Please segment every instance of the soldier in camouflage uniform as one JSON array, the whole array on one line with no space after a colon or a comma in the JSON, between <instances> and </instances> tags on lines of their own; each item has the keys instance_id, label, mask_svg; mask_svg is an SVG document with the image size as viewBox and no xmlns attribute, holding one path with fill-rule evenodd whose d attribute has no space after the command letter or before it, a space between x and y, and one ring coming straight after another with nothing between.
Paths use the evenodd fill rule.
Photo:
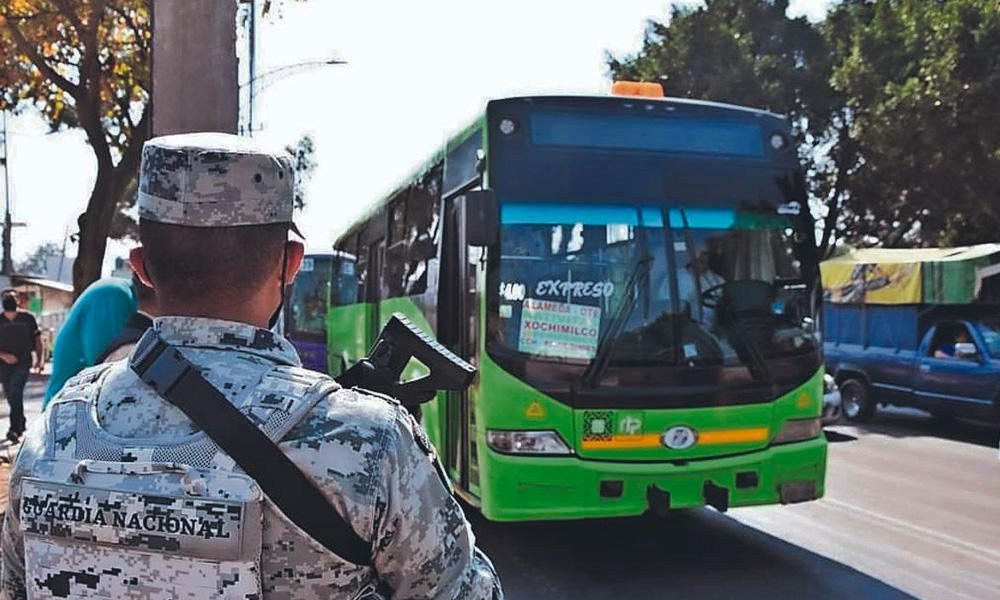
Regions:
<instances>
[{"instance_id":1,"label":"soldier in camouflage uniform","mask_svg":"<svg viewBox=\"0 0 1000 600\"><path fill-rule=\"evenodd\" d=\"M288 156L265 153L243 138L218 134L196 134L153 139L144 148L138 204L143 247L132 252L133 267L158 290L162 315L153 327L273 440L310 477L362 539L371 544L372 567L358 566L336 556L291 523L228 458L179 410L140 380L125 361L94 367L71 379L24 441L10 480L10 501L3 530L2 583L6 598L221 598L308 599L313 598L502 599L494 566L475 546L472 531L442 477L439 462L413 418L396 401L355 390L341 389L327 377L303 370L290 343L264 328L282 299L283 278L292 279L302 259L302 244L286 240L293 209L294 172ZM163 247L163 239L186 240L207 254L193 265L189 247ZM222 263L239 276L217 284L202 278ZM282 231L279 246L260 243L261 229L278 225ZM249 290L239 288L257 273L262 283Z\"/></svg>"}]
</instances>

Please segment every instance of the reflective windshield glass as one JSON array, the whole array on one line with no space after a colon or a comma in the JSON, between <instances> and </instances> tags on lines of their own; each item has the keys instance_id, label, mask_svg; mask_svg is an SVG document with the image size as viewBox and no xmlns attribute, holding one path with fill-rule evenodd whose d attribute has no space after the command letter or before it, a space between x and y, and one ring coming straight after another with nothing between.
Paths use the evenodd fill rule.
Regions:
<instances>
[{"instance_id":1,"label":"reflective windshield glass","mask_svg":"<svg viewBox=\"0 0 1000 600\"><path fill-rule=\"evenodd\" d=\"M503 206L498 285L498 312L492 338L503 347L538 359L585 363L606 358L610 365L756 365L765 359L815 348L815 342L804 326L810 304L796 247L801 241L790 218L764 211L721 209L663 210L659 208L624 206L513 204Z\"/></svg>"},{"instance_id":2,"label":"reflective windshield glass","mask_svg":"<svg viewBox=\"0 0 1000 600\"><path fill-rule=\"evenodd\" d=\"M752 362L754 355L769 358L815 349L816 341L807 328L812 313L808 287L803 279L803 248L812 241L802 234L796 215L783 215L773 210L744 207L739 209L675 209L670 211L670 224L681 240L674 244L677 260L679 296L686 309L705 331L718 341L725 361L731 360L733 350L746 362Z\"/></svg>"},{"instance_id":3,"label":"reflective windshield glass","mask_svg":"<svg viewBox=\"0 0 1000 600\"><path fill-rule=\"evenodd\" d=\"M658 316L670 310L671 303L662 214L659 210L648 210L624 206L564 206L534 204L530 205L507 205L503 208L499 281L499 331L494 332L496 340L509 349L535 357L552 360L590 362L613 324L625 331L633 331L652 324ZM638 360L673 353L673 346L669 341L651 338L620 352L624 357Z\"/></svg>"},{"instance_id":4,"label":"reflective windshield glass","mask_svg":"<svg viewBox=\"0 0 1000 600\"><path fill-rule=\"evenodd\" d=\"M290 318L288 325L288 333L293 337L297 334L325 335L326 325L327 292L330 279L331 260L327 258L306 257L292 287L289 300Z\"/></svg>"}]
</instances>

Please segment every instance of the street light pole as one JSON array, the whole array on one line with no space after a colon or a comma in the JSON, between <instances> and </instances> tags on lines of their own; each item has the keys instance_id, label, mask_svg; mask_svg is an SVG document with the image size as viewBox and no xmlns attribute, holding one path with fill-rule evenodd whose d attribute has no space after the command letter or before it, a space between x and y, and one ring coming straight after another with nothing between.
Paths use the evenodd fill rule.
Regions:
<instances>
[{"instance_id":1,"label":"street light pole","mask_svg":"<svg viewBox=\"0 0 1000 600\"><path fill-rule=\"evenodd\" d=\"M2 237L2 258L0 258L0 275L8 277L14 273L12 254L12 228L16 226L25 226L25 223L12 223L10 176L9 178L8 114L4 109L0 114L0 166L3 170L4 212L4 217Z\"/></svg>"},{"instance_id":2,"label":"street light pole","mask_svg":"<svg viewBox=\"0 0 1000 600\"><path fill-rule=\"evenodd\" d=\"M254 131L255 99L259 92L287 78L308 70L329 66L344 65L348 62L337 58L331 58L322 60L305 61L280 67L256 76L251 72L251 79L239 86L241 89L250 86L247 98L249 120L247 121L245 130L241 130L241 134L252 136ZM258 84L267 81L262 85Z\"/></svg>"},{"instance_id":3,"label":"street light pole","mask_svg":"<svg viewBox=\"0 0 1000 600\"><path fill-rule=\"evenodd\" d=\"M0 111L3 115L0 124L0 161L0 165L3 169L4 175L3 185L4 191L4 203L5 211L2 238L2 262L0 262L0 274L8 277L13 274L12 251L12 239L11 235L12 223L10 193L8 150L8 130L7 111Z\"/></svg>"}]
</instances>

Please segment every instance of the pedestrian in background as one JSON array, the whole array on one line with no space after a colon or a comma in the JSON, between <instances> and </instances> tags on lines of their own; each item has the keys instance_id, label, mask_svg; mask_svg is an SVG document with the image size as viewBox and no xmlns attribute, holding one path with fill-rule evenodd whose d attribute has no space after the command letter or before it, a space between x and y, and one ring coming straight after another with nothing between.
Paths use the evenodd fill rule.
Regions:
<instances>
[{"instance_id":1,"label":"pedestrian in background","mask_svg":"<svg viewBox=\"0 0 1000 600\"><path fill-rule=\"evenodd\" d=\"M216 133L155 138L144 146L138 197L141 247L132 251L131 265L156 291L160 315L130 360L94 366L68 381L43 417L46 425L29 433L12 469L3 538L2 591L10 598L40 597L277 598L499 600L503 595L492 563L475 547L474 536L443 475L443 468L420 427L397 401L358 390L343 390L326 375L304 370L292 344L268 329L280 312L285 288L300 268L305 248L287 237L292 225L295 171L290 156L262 151L250 139ZM272 481L286 472L304 476L304 484L279 507L270 495L283 491L248 478L247 471ZM220 430L240 430L253 432L234 443L253 444L240 464L213 442ZM318 497L330 511L303 512L300 500ZM203 406L214 410L197 423L190 416ZM331 522L341 527L336 535L324 536ZM248 456L268 458L268 462L249 462ZM288 515L306 515L310 524ZM173 383L146 377L168 376Z\"/></svg>"},{"instance_id":2,"label":"pedestrian in background","mask_svg":"<svg viewBox=\"0 0 1000 600\"><path fill-rule=\"evenodd\" d=\"M99 280L88 286L74 303L56 339L52 355L52 372L42 408L46 409L53 396L61 390L66 381L86 367L94 365L113 339L121 332L129 316L137 310L138 300L134 284L128 279L111 277Z\"/></svg>"},{"instance_id":3,"label":"pedestrian in background","mask_svg":"<svg viewBox=\"0 0 1000 600\"><path fill-rule=\"evenodd\" d=\"M0 297L3 311L0 315L0 382L10 408L10 425L5 437L12 443L16 443L24 432L26 425L23 402L23 395L32 364L32 352L36 355L35 366L38 371L42 369L43 353L40 332L37 322L32 314L19 308L16 293L12 290L5 290Z\"/></svg>"},{"instance_id":4,"label":"pedestrian in background","mask_svg":"<svg viewBox=\"0 0 1000 600\"><path fill-rule=\"evenodd\" d=\"M128 357L145 331L153 325L153 319L157 314L157 304L155 291L143 283L137 275L133 273L132 284L136 294L137 304L137 310L128 316L122 329L108 344L100 355L96 359L94 364L105 362L114 362Z\"/></svg>"}]
</instances>

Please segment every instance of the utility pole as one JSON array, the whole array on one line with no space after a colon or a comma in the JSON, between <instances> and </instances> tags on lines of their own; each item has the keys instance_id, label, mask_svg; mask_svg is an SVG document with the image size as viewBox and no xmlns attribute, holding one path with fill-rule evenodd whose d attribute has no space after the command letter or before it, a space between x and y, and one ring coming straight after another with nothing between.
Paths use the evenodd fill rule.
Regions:
<instances>
[{"instance_id":1,"label":"utility pole","mask_svg":"<svg viewBox=\"0 0 1000 600\"><path fill-rule=\"evenodd\" d=\"M239 107L236 47L236 2L221 0L152 0L153 49L152 64L152 132L153 136L202 131L237 133Z\"/></svg>"},{"instance_id":2,"label":"utility pole","mask_svg":"<svg viewBox=\"0 0 1000 600\"><path fill-rule=\"evenodd\" d=\"M9 278L14 272L12 254L12 227L24 227L27 223L19 222L12 222L12 195L9 172L9 151L8 138L9 134L8 115L7 111L0 111L0 167L3 171L2 185L4 192L4 216L2 238L2 258L0 258L0 275Z\"/></svg>"},{"instance_id":3,"label":"utility pole","mask_svg":"<svg viewBox=\"0 0 1000 600\"><path fill-rule=\"evenodd\" d=\"M8 153L8 134L7 111L0 111L0 167L3 171L4 207L4 220L2 236L2 261L0 261L0 275L8 277L13 274L12 249L12 239L11 232L13 225L11 211L11 196L9 176Z\"/></svg>"},{"instance_id":4,"label":"utility pole","mask_svg":"<svg viewBox=\"0 0 1000 600\"><path fill-rule=\"evenodd\" d=\"M257 2L253 0L239 0L238 16L239 30L236 38L240 44L237 52L239 63L239 122L238 131L240 135L251 136L254 129L256 116L256 108L255 104L258 48L259 41L258 30L258 15Z\"/></svg>"}]
</instances>

